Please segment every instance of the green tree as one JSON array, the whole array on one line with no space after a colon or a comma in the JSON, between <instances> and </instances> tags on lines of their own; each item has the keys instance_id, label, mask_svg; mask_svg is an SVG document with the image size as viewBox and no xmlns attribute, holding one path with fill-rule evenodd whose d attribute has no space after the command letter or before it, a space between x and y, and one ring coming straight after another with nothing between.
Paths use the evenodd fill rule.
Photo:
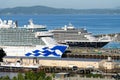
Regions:
<instances>
[{"instance_id":1,"label":"green tree","mask_svg":"<svg viewBox=\"0 0 120 80\"><path fill-rule=\"evenodd\" d=\"M11 79L14 80L18 80L16 76L15 76Z\"/></svg>"},{"instance_id":2,"label":"green tree","mask_svg":"<svg viewBox=\"0 0 120 80\"><path fill-rule=\"evenodd\" d=\"M55 73L52 73L52 77L55 78Z\"/></svg>"},{"instance_id":3,"label":"green tree","mask_svg":"<svg viewBox=\"0 0 120 80\"><path fill-rule=\"evenodd\" d=\"M25 73L25 80L36 80L37 78L36 73L33 72L33 71L29 71Z\"/></svg>"},{"instance_id":4,"label":"green tree","mask_svg":"<svg viewBox=\"0 0 120 80\"><path fill-rule=\"evenodd\" d=\"M48 76L44 79L47 80L52 80L52 77Z\"/></svg>"},{"instance_id":5,"label":"green tree","mask_svg":"<svg viewBox=\"0 0 120 80\"><path fill-rule=\"evenodd\" d=\"M0 48L0 62L4 60L2 59L5 55L6 57L6 54L2 48Z\"/></svg>"},{"instance_id":6,"label":"green tree","mask_svg":"<svg viewBox=\"0 0 120 80\"><path fill-rule=\"evenodd\" d=\"M41 71L37 73L37 76L40 77L41 75L42 79L45 79L46 75L47 74L43 71Z\"/></svg>"},{"instance_id":7,"label":"green tree","mask_svg":"<svg viewBox=\"0 0 120 80\"><path fill-rule=\"evenodd\" d=\"M18 76L21 77L16 80L52 80L52 77L50 76L46 76L46 73L44 71L36 72L36 73L32 71L28 71L27 73L26 71L24 78L20 78L23 77L20 75Z\"/></svg>"},{"instance_id":8,"label":"green tree","mask_svg":"<svg viewBox=\"0 0 120 80\"><path fill-rule=\"evenodd\" d=\"M2 78L1 80L10 80L10 79L8 75L3 77Z\"/></svg>"},{"instance_id":9,"label":"green tree","mask_svg":"<svg viewBox=\"0 0 120 80\"><path fill-rule=\"evenodd\" d=\"M18 73L17 78L17 80L25 80L25 79L22 73Z\"/></svg>"},{"instance_id":10,"label":"green tree","mask_svg":"<svg viewBox=\"0 0 120 80\"><path fill-rule=\"evenodd\" d=\"M36 80L44 80L41 76Z\"/></svg>"}]
</instances>

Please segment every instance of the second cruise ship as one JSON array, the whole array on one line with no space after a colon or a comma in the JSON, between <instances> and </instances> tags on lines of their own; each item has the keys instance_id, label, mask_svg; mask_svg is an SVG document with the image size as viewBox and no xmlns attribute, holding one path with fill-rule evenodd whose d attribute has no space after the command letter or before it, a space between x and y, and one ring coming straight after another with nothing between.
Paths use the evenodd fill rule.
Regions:
<instances>
[{"instance_id":1,"label":"second cruise ship","mask_svg":"<svg viewBox=\"0 0 120 80\"><path fill-rule=\"evenodd\" d=\"M104 46L113 40L112 39L110 36L106 36L97 38L90 33L88 33L86 29L82 28L78 29L76 28L70 23L69 25L65 25L65 26L59 29L52 30L50 31L54 34L53 38L56 39L57 42L60 43L69 45L71 47L87 47L100 48Z\"/></svg>"}]
</instances>

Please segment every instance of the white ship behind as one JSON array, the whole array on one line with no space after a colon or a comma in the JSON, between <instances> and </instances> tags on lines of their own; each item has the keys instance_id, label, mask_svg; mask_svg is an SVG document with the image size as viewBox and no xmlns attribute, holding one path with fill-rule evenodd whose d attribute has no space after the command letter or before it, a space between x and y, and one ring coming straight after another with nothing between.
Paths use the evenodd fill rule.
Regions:
<instances>
[{"instance_id":1,"label":"white ship behind","mask_svg":"<svg viewBox=\"0 0 120 80\"><path fill-rule=\"evenodd\" d=\"M70 23L69 25L65 25L64 27L57 29L51 30L51 34L52 33L55 35L53 37L58 43L70 45L68 46L73 47L89 47L96 48L100 48L104 46L113 40L110 36L106 36L97 38L87 31L86 29L82 28L76 29L78 28L76 28Z\"/></svg>"}]
</instances>

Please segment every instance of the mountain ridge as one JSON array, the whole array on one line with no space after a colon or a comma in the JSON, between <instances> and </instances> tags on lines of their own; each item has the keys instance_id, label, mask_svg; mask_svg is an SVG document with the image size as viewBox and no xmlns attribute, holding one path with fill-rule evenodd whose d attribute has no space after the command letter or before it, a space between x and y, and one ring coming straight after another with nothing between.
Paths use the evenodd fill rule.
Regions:
<instances>
[{"instance_id":1,"label":"mountain ridge","mask_svg":"<svg viewBox=\"0 0 120 80\"><path fill-rule=\"evenodd\" d=\"M44 6L32 6L30 7L20 7L8 8L0 9L0 14L8 15L9 14L120 14L120 9L71 9L59 8L55 8Z\"/></svg>"}]
</instances>

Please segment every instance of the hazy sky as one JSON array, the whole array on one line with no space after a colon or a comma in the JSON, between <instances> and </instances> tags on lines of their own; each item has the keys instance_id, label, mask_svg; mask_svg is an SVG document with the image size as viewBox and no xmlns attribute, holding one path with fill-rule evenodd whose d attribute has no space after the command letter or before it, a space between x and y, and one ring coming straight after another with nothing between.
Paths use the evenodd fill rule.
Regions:
<instances>
[{"instance_id":1,"label":"hazy sky","mask_svg":"<svg viewBox=\"0 0 120 80\"><path fill-rule=\"evenodd\" d=\"M19 6L31 6L40 5L52 7L59 8L68 8L81 9L96 8L115 8L119 6L120 8L120 0L0 0L0 8L7 8Z\"/></svg>"}]
</instances>

